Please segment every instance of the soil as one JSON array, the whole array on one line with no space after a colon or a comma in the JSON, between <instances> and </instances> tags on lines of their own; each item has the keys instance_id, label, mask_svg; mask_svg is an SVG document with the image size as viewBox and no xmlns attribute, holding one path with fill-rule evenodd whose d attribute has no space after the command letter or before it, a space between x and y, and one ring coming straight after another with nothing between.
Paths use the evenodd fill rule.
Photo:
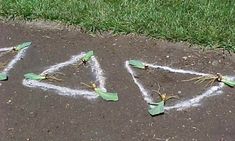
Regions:
<instances>
[{"instance_id":1,"label":"soil","mask_svg":"<svg viewBox=\"0 0 235 141\"><path fill-rule=\"evenodd\" d=\"M46 80L45 79L46 83L50 83L59 86L68 87L72 89L80 88L83 89L89 89L87 86L83 85L80 84L83 83L90 85L88 84L93 83L95 83L95 76L91 75L91 67L88 65L84 65L78 66L78 64L74 64L63 68L59 71L52 74L51 75L57 78L62 80L63 81L50 80Z\"/></svg>"},{"instance_id":2,"label":"soil","mask_svg":"<svg viewBox=\"0 0 235 141\"><path fill-rule=\"evenodd\" d=\"M6 66L16 54L16 52L1 52L0 55L0 65L1 63L0 71L4 71L3 70Z\"/></svg>"},{"instance_id":3,"label":"soil","mask_svg":"<svg viewBox=\"0 0 235 141\"><path fill-rule=\"evenodd\" d=\"M221 50L212 50L204 51L198 48L190 47L189 43L174 43L166 41L150 39L146 37L132 35L124 36L113 36L109 35L93 37L88 34L77 31L59 30L55 29L41 28L19 24L0 23L0 47L6 47L13 46L26 41L32 41L32 47L28 49L25 57L20 61L16 65L9 73L9 80L1 82L0 91L0 141L92 141L129 141L133 140L137 141L152 141L156 140L169 141L233 141L235 138L235 97L233 96L235 89L227 87L222 95L211 97L203 101L201 106L181 111L171 110L160 116L152 117L147 113L147 104L144 100L138 88L134 83L130 75L125 68L124 64L126 60L135 59L139 59L149 63L155 63L166 66L213 74L219 72L225 75L235 75L235 55L224 52ZM73 55L90 50L94 50L96 56L105 74L106 80L106 88L111 92L117 92L119 95L119 102L107 102L100 99L92 100L61 96L51 91L44 91L40 89L29 88L22 85L23 75L29 72L40 73L52 65L66 61ZM180 99L186 99L198 95L205 90L203 84L196 85L191 82L186 83L181 81L192 77L186 75L176 74L163 71L150 69L149 71L143 71L137 70L141 81L149 90L158 90L158 82L161 86L161 92L174 95L179 95ZM81 68L79 72L72 66L61 70L66 76L61 76L64 80L61 85L68 85L72 88L78 86L81 81L87 83L95 79L89 75L90 68ZM166 104L171 105L178 101L174 99ZM153 93L155 100L160 98Z\"/></svg>"},{"instance_id":4,"label":"soil","mask_svg":"<svg viewBox=\"0 0 235 141\"><path fill-rule=\"evenodd\" d=\"M151 95L154 99L154 101L160 101L160 98L158 93L156 92L158 91L162 94L166 93L167 95L172 96L177 96L180 98L178 99L172 99L168 101L167 101L166 105L172 105L175 103L185 100L189 99L200 94L201 94L207 90L210 85L206 87L207 82L199 84L194 84L195 81L184 82L186 81L184 80L188 80L196 76L192 75L186 75L177 73L173 73L166 71L155 69L154 70L144 71L146 70L139 71L141 70L136 70L139 81L141 82ZM217 85L216 83L213 85Z\"/></svg>"}]
</instances>

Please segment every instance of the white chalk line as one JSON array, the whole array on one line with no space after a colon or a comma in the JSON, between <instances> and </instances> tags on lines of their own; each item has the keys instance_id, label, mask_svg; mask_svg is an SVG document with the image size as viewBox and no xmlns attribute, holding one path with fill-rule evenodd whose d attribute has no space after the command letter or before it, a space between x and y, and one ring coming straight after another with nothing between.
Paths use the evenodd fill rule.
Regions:
<instances>
[{"instance_id":1,"label":"white chalk line","mask_svg":"<svg viewBox=\"0 0 235 141\"><path fill-rule=\"evenodd\" d=\"M74 64L80 60L81 60L81 58L86 54L82 52L82 53L75 56L73 56L67 61L48 67L50 68L46 70L41 73L41 75L50 74L55 72L58 71L64 67L66 67L66 66Z\"/></svg>"},{"instance_id":2,"label":"white chalk line","mask_svg":"<svg viewBox=\"0 0 235 141\"><path fill-rule=\"evenodd\" d=\"M210 87L207 91L193 98L183 101L179 102L172 106L166 106L165 109L166 110L176 109L177 111L186 109L192 107L200 106L201 104L200 102L205 98L221 94L224 92L222 90L225 84L221 83L217 86L214 86ZM128 61L127 60L125 64L126 68L131 75L135 83L139 88L143 96L145 101L148 103L152 102L152 99L148 92L139 81L135 78L135 74L133 70L131 68ZM192 71L188 70L176 69L165 66L153 65L154 64L143 63L149 67L160 69L176 73L187 74L204 76L209 75L209 74ZM233 79L235 78L228 77L228 78Z\"/></svg>"},{"instance_id":3,"label":"white chalk line","mask_svg":"<svg viewBox=\"0 0 235 141\"><path fill-rule=\"evenodd\" d=\"M6 48L0 48L0 52L2 52L9 51L13 49L13 47L8 47Z\"/></svg>"},{"instance_id":4,"label":"white chalk line","mask_svg":"<svg viewBox=\"0 0 235 141\"><path fill-rule=\"evenodd\" d=\"M24 79L23 81L23 85L29 87L35 87L40 88L44 90L53 90L59 94L59 95L68 96L73 96L71 97L79 96L83 96L84 98L91 99L97 98L98 96L95 92L86 90L74 89L69 88L55 85L43 82L36 81ZM100 89L101 88L106 91L105 86L105 78L103 72L103 71L100 66L100 65L95 57L93 56L89 62L90 65L93 73L96 77L96 82L99 82ZM72 56L70 60L51 66L46 70L41 73L41 75L54 73L55 72L63 68L64 67L75 64L76 63L80 60L81 60L85 53L81 53L81 54L74 56Z\"/></svg>"},{"instance_id":5,"label":"white chalk line","mask_svg":"<svg viewBox=\"0 0 235 141\"><path fill-rule=\"evenodd\" d=\"M7 65L2 72L3 73L8 74L11 69L15 66L15 64L25 56L26 50L29 48L25 48L21 50L15 55L15 56ZM8 51L12 50L13 47L8 47L10 48L1 48L0 51Z\"/></svg>"},{"instance_id":6,"label":"white chalk line","mask_svg":"<svg viewBox=\"0 0 235 141\"><path fill-rule=\"evenodd\" d=\"M14 59L9 62L11 63L8 63L7 67L2 71L7 74L14 66L15 64L25 56L26 50L28 48L23 48L25 49L20 50L14 58Z\"/></svg>"},{"instance_id":7,"label":"white chalk line","mask_svg":"<svg viewBox=\"0 0 235 141\"><path fill-rule=\"evenodd\" d=\"M168 110L175 109L179 111L179 110L183 110L191 107L195 107L200 106L200 101L205 98L208 97L209 97L221 94L223 93L221 89L225 86L223 85L225 84L221 83L217 86L213 86L207 90L207 91L202 94L191 99L190 99L183 101L180 102L172 106L167 106L166 105L165 110Z\"/></svg>"},{"instance_id":8,"label":"white chalk line","mask_svg":"<svg viewBox=\"0 0 235 141\"><path fill-rule=\"evenodd\" d=\"M180 69L176 69L165 66L153 65L154 64L143 63L146 65L153 68L166 70L167 71L176 73L189 74L196 75L205 76L210 74L196 72L194 71Z\"/></svg>"},{"instance_id":9,"label":"white chalk line","mask_svg":"<svg viewBox=\"0 0 235 141\"><path fill-rule=\"evenodd\" d=\"M179 112L179 110L183 110L189 108L191 107L189 106L195 107L200 106L200 101L204 98L213 96L222 94L223 93L222 89L224 88L225 84L221 82L218 86L213 86L210 88L205 92L201 95L200 95L188 100L182 101L172 106L166 106L165 108L166 110L177 109ZM230 80L234 80L235 78L235 77L231 76L227 76Z\"/></svg>"},{"instance_id":10,"label":"white chalk line","mask_svg":"<svg viewBox=\"0 0 235 141\"><path fill-rule=\"evenodd\" d=\"M6 48L0 48L0 52L3 52L1 53L0 53L0 57L1 57L6 54L10 51L13 50L13 47L10 47Z\"/></svg>"},{"instance_id":11,"label":"white chalk line","mask_svg":"<svg viewBox=\"0 0 235 141\"><path fill-rule=\"evenodd\" d=\"M23 81L23 85L29 87L37 87L42 89L46 91L47 90L52 90L56 92L60 95L65 96L70 96L74 97L79 96L83 96L84 98L91 99L97 98L99 96L94 92L93 92L85 90L72 89L65 87L58 86L51 84L37 81L33 80L28 80L24 79Z\"/></svg>"},{"instance_id":12,"label":"white chalk line","mask_svg":"<svg viewBox=\"0 0 235 141\"><path fill-rule=\"evenodd\" d=\"M139 88L143 97L144 97L144 100L148 103L153 103L153 100L151 96L147 94L149 93L148 92L143 86L135 77L135 73L131 68L129 64L129 61L126 61L125 64L125 66L128 71L131 75L135 83Z\"/></svg>"},{"instance_id":13,"label":"white chalk line","mask_svg":"<svg viewBox=\"0 0 235 141\"><path fill-rule=\"evenodd\" d=\"M91 59L91 61L89 62L91 66L92 72L95 74L96 78L96 79L99 83L99 88L104 89L102 90L106 91L105 86L105 79L103 71L101 68L99 63L95 57L94 55Z\"/></svg>"}]
</instances>

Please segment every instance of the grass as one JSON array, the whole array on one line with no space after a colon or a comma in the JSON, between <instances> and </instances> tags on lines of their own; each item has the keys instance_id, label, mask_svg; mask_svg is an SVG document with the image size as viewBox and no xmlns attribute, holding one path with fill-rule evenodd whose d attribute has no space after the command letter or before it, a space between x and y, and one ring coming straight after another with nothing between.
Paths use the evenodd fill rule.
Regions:
<instances>
[{"instance_id":1,"label":"grass","mask_svg":"<svg viewBox=\"0 0 235 141\"><path fill-rule=\"evenodd\" d=\"M115 33L121 33L125 34L132 33L142 34L148 36L176 41L187 41L194 44L202 45L205 47L219 47L224 48L227 50L235 52L235 0L0 0L0 16L7 18L22 18L26 20L38 19L57 20L70 24L78 25L87 30L92 32L101 31L112 31Z\"/></svg>"}]
</instances>

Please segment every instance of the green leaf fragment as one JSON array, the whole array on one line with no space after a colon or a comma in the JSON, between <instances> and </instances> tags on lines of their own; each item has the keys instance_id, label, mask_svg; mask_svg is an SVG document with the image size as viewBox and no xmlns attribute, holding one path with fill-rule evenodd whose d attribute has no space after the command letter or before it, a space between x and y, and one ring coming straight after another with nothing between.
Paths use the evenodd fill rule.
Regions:
<instances>
[{"instance_id":1,"label":"green leaf fragment","mask_svg":"<svg viewBox=\"0 0 235 141\"><path fill-rule=\"evenodd\" d=\"M8 76L4 73L0 73L0 81L4 81L8 79Z\"/></svg>"},{"instance_id":2,"label":"green leaf fragment","mask_svg":"<svg viewBox=\"0 0 235 141\"><path fill-rule=\"evenodd\" d=\"M95 88L95 91L99 96L105 100L110 101L118 101L118 97L117 93L112 93L106 92L103 90L99 88Z\"/></svg>"},{"instance_id":3,"label":"green leaf fragment","mask_svg":"<svg viewBox=\"0 0 235 141\"><path fill-rule=\"evenodd\" d=\"M164 113L164 101L160 101L162 102L154 103L150 103L148 109L149 114L153 116L158 115Z\"/></svg>"},{"instance_id":4,"label":"green leaf fragment","mask_svg":"<svg viewBox=\"0 0 235 141\"><path fill-rule=\"evenodd\" d=\"M47 78L44 76L39 75L32 73L28 73L24 75L25 78L31 80L43 80Z\"/></svg>"},{"instance_id":5,"label":"green leaf fragment","mask_svg":"<svg viewBox=\"0 0 235 141\"><path fill-rule=\"evenodd\" d=\"M230 80L226 79L222 79L221 81L225 84L231 87L235 87L235 81Z\"/></svg>"},{"instance_id":6,"label":"green leaf fragment","mask_svg":"<svg viewBox=\"0 0 235 141\"><path fill-rule=\"evenodd\" d=\"M15 47L15 50L18 51L25 48L29 47L31 44L31 42L26 42L21 44L20 44Z\"/></svg>"},{"instance_id":7,"label":"green leaf fragment","mask_svg":"<svg viewBox=\"0 0 235 141\"><path fill-rule=\"evenodd\" d=\"M141 69L145 69L145 66L143 62L139 60L130 60L129 63L129 65L133 66L133 67Z\"/></svg>"},{"instance_id":8,"label":"green leaf fragment","mask_svg":"<svg viewBox=\"0 0 235 141\"><path fill-rule=\"evenodd\" d=\"M82 59L83 62L85 62L89 61L94 54L94 52L93 51L89 51L89 53L88 51Z\"/></svg>"}]
</instances>

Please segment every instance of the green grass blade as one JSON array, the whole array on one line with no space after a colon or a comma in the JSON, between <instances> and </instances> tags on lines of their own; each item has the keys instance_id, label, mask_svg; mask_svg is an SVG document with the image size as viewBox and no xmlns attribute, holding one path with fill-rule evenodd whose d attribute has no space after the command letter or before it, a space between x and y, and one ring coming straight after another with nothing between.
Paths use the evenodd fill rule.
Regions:
<instances>
[{"instance_id":1,"label":"green grass blade","mask_svg":"<svg viewBox=\"0 0 235 141\"><path fill-rule=\"evenodd\" d=\"M89 61L94 54L94 52L93 51L89 51L89 53L88 51L82 59L83 62L85 62Z\"/></svg>"},{"instance_id":2,"label":"green grass blade","mask_svg":"<svg viewBox=\"0 0 235 141\"><path fill-rule=\"evenodd\" d=\"M31 44L31 42L27 42L20 44L15 47L16 52L17 51L21 51L19 50L29 47Z\"/></svg>"},{"instance_id":3,"label":"green grass blade","mask_svg":"<svg viewBox=\"0 0 235 141\"><path fill-rule=\"evenodd\" d=\"M99 88L96 88L95 91L102 99L109 101L118 101L118 97L117 93L112 93L106 92L103 90Z\"/></svg>"},{"instance_id":4,"label":"green grass blade","mask_svg":"<svg viewBox=\"0 0 235 141\"><path fill-rule=\"evenodd\" d=\"M133 66L133 67L141 69L145 69L145 66L143 62L139 60L130 60L129 63L129 65Z\"/></svg>"},{"instance_id":5,"label":"green grass blade","mask_svg":"<svg viewBox=\"0 0 235 141\"><path fill-rule=\"evenodd\" d=\"M148 110L149 114L153 116L158 115L164 113L164 101L162 101L158 103L153 103L149 104L149 106Z\"/></svg>"},{"instance_id":6,"label":"green grass blade","mask_svg":"<svg viewBox=\"0 0 235 141\"><path fill-rule=\"evenodd\" d=\"M28 73L24 75L25 78L31 80L43 80L47 78L44 76L39 75L32 73Z\"/></svg>"},{"instance_id":7,"label":"green grass blade","mask_svg":"<svg viewBox=\"0 0 235 141\"><path fill-rule=\"evenodd\" d=\"M0 81L4 81L8 79L8 76L4 73L0 73Z\"/></svg>"},{"instance_id":8,"label":"green grass blade","mask_svg":"<svg viewBox=\"0 0 235 141\"><path fill-rule=\"evenodd\" d=\"M233 87L235 87L235 81L228 80L226 79L222 79L222 82L228 86Z\"/></svg>"}]
</instances>

